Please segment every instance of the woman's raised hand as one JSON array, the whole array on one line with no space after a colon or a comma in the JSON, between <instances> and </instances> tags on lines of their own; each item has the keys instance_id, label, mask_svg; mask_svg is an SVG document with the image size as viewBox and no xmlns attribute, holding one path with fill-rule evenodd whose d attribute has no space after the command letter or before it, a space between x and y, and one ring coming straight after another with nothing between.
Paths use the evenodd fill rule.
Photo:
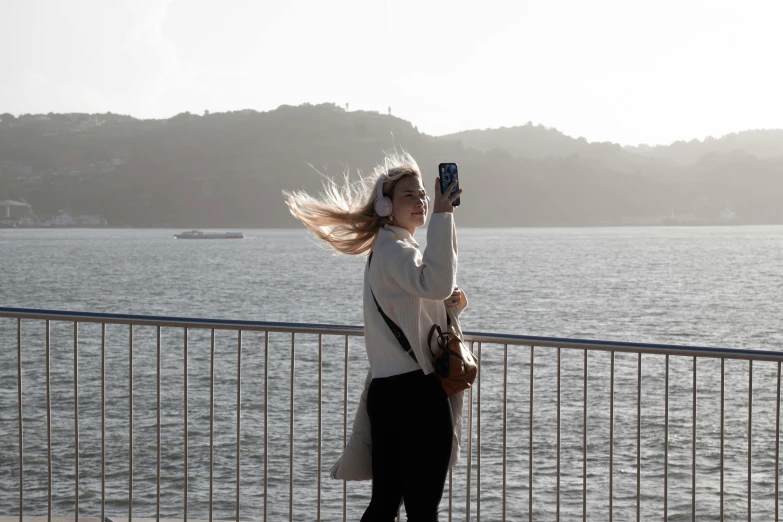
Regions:
<instances>
[{"instance_id":1,"label":"woman's raised hand","mask_svg":"<svg viewBox=\"0 0 783 522\"><path fill-rule=\"evenodd\" d=\"M454 195L450 195L458 180L454 180L446 189L445 193L441 194L440 185L440 177L436 177L435 184L435 188L433 202L433 213L450 212L454 212L454 207L451 203L459 197L463 190L459 189Z\"/></svg>"},{"instance_id":2,"label":"woman's raised hand","mask_svg":"<svg viewBox=\"0 0 783 522\"><path fill-rule=\"evenodd\" d=\"M461 303L463 292L457 287L455 287L452 294L448 298L444 300L445 305L450 308L457 306Z\"/></svg>"}]
</instances>

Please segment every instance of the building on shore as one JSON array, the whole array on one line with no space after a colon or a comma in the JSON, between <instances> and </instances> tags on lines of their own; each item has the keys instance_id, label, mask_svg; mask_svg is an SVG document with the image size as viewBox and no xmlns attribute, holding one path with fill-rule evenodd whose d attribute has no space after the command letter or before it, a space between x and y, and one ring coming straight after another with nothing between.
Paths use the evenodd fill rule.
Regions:
<instances>
[{"instance_id":1,"label":"building on shore","mask_svg":"<svg viewBox=\"0 0 783 522\"><path fill-rule=\"evenodd\" d=\"M95 215L85 215L87 214L74 215L69 212L62 210L60 210L58 214L49 219L42 222L42 226L67 227L94 227L107 226L108 224L105 218Z\"/></svg>"},{"instance_id":2,"label":"building on shore","mask_svg":"<svg viewBox=\"0 0 783 522\"><path fill-rule=\"evenodd\" d=\"M32 208L30 204L11 200L2 200L0 203L0 219L6 220L26 218L32 216Z\"/></svg>"},{"instance_id":3,"label":"building on shore","mask_svg":"<svg viewBox=\"0 0 783 522\"><path fill-rule=\"evenodd\" d=\"M41 218L34 213L31 204L10 200L1 200L0 205L0 228L46 227L101 227L108 226L107 219L97 215L80 214L76 215L61 209L57 214L48 218Z\"/></svg>"},{"instance_id":4,"label":"building on shore","mask_svg":"<svg viewBox=\"0 0 783 522\"><path fill-rule=\"evenodd\" d=\"M10 200L2 200L0 203L0 228L14 228L18 226L29 226L28 223L34 221L32 207L27 203Z\"/></svg>"}]
</instances>

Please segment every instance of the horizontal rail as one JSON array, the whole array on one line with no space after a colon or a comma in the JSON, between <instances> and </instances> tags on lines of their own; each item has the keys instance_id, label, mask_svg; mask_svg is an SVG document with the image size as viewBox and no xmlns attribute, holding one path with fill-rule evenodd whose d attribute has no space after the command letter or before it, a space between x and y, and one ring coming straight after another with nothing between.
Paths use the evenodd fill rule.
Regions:
<instances>
[{"instance_id":1,"label":"horizontal rail","mask_svg":"<svg viewBox=\"0 0 783 522\"><path fill-rule=\"evenodd\" d=\"M211 319L124 314L70 311L63 311L0 307L0 317L37 320L72 321L91 323L116 324L128 324L136 326L150 326L211 329L220 330L236 330L270 332L326 334L335 335L364 336L364 328L360 326L298 323L252 321L223 319Z\"/></svg>"},{"instance_id":2,"label":"horizontal rail","mask_svg":"<svg viewBox=\"0 0 783 522\"><path fill-rule=\"evenodd\" d=\"M564 338L465 332L465 338L470 341L497 344L511 344L515 345L595 351L668 355L750 360L783 361L783 351L693 346L596 340L589 340Z\"/></svg>"},{"instance_id":3,"label":"horizontal rail","mask_svg":"<svg viewBox=\"0 0 783 522\"><path fill-rule=\"evenodd\" d=\"M111 324L127 324L145 326L178 327L213 329L334 335L364 336L363 326L302 323L270 322L238 320L101 313L0 307L0 317L24 319L85 322ZM693 346L563 338L488 333L465 331L465 341L486 343L612 352L705 357L729 359L783 361L783 351Z\"/></svg>"}]
</instances>

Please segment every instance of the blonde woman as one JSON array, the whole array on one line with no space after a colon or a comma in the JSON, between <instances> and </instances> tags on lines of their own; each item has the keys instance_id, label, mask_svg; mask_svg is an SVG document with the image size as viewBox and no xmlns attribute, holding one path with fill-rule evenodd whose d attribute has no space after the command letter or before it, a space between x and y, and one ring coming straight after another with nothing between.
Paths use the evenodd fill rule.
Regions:
<instances>
[{"instance_id":1,"label":"blonde woman","mask_svg":"<svg viewBox=\"0 0 783 522\"><path fill-rule=\"evenodd\" d=\"M318 237L340 253L369 256L364 272L363 305L366 349L371 370L349 443L332 472L332 477L352 480L372 478L372 498L361 522L393 521L403 500L409 521L436 521L448 470L459 458L459 444L461 432L462 392L448 398L433 372L432 353L427 337L431 325L437 324L447 331L447 312L454 323L467 304L466 296L457 286L457 243L452 204L463 190L450 196L454 183L441 195L439 178L435 179L431 207L418 166L409 154L388 155L368 178L339 187L330 179L318 199L303 192L285 193L287 204L292 214ZM426 249L421 253L413 236L416 229L424 225L430 212ZM401 344L383 314L399 328L409 342L409 353Z\"/></svg>"}]
</instances>

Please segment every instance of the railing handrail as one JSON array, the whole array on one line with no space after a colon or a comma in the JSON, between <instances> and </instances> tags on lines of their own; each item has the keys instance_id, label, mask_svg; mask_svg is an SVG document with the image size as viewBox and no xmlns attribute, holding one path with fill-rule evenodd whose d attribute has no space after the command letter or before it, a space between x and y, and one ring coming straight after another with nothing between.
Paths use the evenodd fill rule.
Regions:
<instances>
[{"instance_id":1,"label":"railing handrail","mask_svg":"<svg viewBox=\"0 0 783 522\"><path fill-rule=\"evenodd\" d=\"M305 323L272 322L260 321L183 317L71 311L0 307L0 317L40 320L71 321L91 323L120 324L129 324L145 326L177 327L218 329L296 333L328 334L358 336L363 336L364 328L360 326Z\"/></svg>"},{"instance_id":2,"label":"railing handrail","mask_svg":"<svg viewBox=\"0 0 783 522\"><path fill-rule=\"evenodd\" d=\"M0 307L0 317L41 320L69 321L114 324L129 324L145 326L180 327L315 334L360 336L364 334L364 326L309 323L295 323L203 318L89 312ZM464 336L466 341L499 344L615 352L686 356L752 360L783 361L783 351L678 345L549 337L465 331Z\"/></svg>"},{"instance_id":3,"label":"railing handrail","mask_svg":"<svg viewBox=\"0 0 783 522\"><path fill-rule=\"evenodd\" d=\"M783 351L734 348L696 346L599 340L547 337L474 332L473 332L464 332L465 340L475 342L542 347L614 352L704 357L733 359L778 361L783 362Z\"/></svg>"}]
</instances>

